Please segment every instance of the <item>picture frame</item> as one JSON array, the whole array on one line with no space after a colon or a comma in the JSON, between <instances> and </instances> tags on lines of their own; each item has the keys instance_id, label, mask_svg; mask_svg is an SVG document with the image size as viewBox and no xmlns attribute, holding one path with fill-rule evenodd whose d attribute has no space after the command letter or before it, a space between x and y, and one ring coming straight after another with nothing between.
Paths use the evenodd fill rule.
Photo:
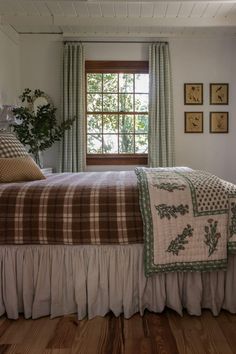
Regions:
<instances>
[{"instance_id":1,"label":"picture frame","mask_svg":"<svg viewBox=\"0 0 236 354\"><path fill-rule=\"evenodd\" d=\"M228 133L229 131L229 116L228 112L210 112L210 133Z\"/></svg>"},{"instance_id":2,"label":"picture frame","mask_svg":"<svg viewBox=\"0 0 236 354\"><path fill-rule=\"evenodd\" d=\"M203 133L203 112L185 112L185 133Z\"/></svg>"},{"instance_id":3,"label":"picture frame","mask_svg":"<svg viewBox=\"0 0 236 354\"><path fill-rule=\"evenodd\" d=\"M187 105L202 105L203 103L203 83L185 83L184 86L184 104Z\"/></svg>"},{"instance_id":4,"label":"picture frame","mask_svg":"<svg viewBox=\"0 0 236 354\"><path fill-rule=\"evenodd\" d=\"M229 84L227 83L211 83L210 86L210 105L228 105L229 103Z\"/></svg>"}]
</instances>

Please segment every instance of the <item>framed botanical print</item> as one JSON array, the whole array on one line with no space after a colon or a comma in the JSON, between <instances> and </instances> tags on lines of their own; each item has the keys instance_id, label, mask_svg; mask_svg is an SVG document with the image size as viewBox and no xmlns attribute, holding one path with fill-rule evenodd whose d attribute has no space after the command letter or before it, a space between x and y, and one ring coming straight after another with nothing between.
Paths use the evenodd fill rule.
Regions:
<instances>
[{"instance_id":1,"label":"framed botanical print","mask_svg":"<svg viewBox=\"0 0 236 354\"><path fill-rule=\"evenodd\" d=\"M203 84L201 83L185 83L184 86L184 104L187 105L202 105L203 103Z\"/></svg>"},{"instance_id":2,"label":"framed botanical print","mask_svg":"<svg viewBox=\"0 0 236 354\"><path fill-rule=\"evenodd\" d=\"M185 112L185 133L203 133L203 112Z\"/></svg>"},{"instance_id":3,"label":"framed botanical print","mask_svg":"<svg viewBox=\"0 0 236 354\"><path fill-rule=\"evenodd\" d=\"M229 89L229 85L226 83L211 83L210 86L210 104L213 105L228 105Z\"/></svg>"},{"instance_id":4,"label":"framed botanical print","mask_svg":"<svg viewBox=\"0 0 236 354\"><path fill-rule=\"evenodd\" d=\"M229 126L228 117L228 112L210 112L210 133L228 133L228 124Z\"/></svg>"}]
</instances>

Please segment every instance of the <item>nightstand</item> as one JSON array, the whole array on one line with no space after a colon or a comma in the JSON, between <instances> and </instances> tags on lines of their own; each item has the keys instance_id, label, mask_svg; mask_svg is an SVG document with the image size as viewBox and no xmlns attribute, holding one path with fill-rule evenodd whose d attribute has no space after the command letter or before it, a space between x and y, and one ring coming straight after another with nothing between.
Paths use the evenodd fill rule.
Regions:
<instances>
[{"instance_id":1,"label":"nightstand","mask_svg":"<svg viewBox=\"0 0 236 354\"><path fill-rule=\"evenodd\" d=\"M46 176L52 174L53 173L53 169L49 167L50 168L43 168L41 169L42 173Z\"/></svg>"}]
</instances>

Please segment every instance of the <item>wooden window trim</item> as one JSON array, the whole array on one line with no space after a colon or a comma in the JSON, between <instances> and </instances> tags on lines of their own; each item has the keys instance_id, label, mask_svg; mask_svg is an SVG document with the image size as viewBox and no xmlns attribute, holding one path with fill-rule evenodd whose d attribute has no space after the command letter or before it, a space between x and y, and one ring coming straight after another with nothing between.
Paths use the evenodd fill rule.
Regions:
<instances>
[{"instance_id":1,"label":"wooden window trim","mask_svg":"<svg viewBox=\"0 0 236 354\"><path fill-rule=\"evenodd\" d=\"M129 73L133 74L138 73L149 73L149 65L148 61L85 61L85 73ZM86 154L86 161L87 165L148 165L148 154ZM86 98L87 96L87 86L86 86ZM148 112L140 112L140 114L146 113ZM86 112L86 115L90 113L92 112ZM108 111L104 113L109 114ZM87 79L85 84L87 85ZM116 112L110 112L113 114ZM134 112L130 113L134 115ZM85 77L87 78L87 74ZM86 106L87 109L87 103ZM87 131L86 134L87 137Z\"/></svg>"},{"instance_id":2,"label":"wooden window trim","mask_svg":"<svg viewBox=\"0 0 236 354\"><path fill-rule=\"evenodd\" d=\"M148 61L85 61L85 69L86 73L140 73L140 72L144 73L148 73L149 71L149 65Z\"/></svg>"},{"instance_id":3,"label":"wooden window trim","mask_svg":"<svg viewBox=\"0 0 236 354\"><path fill-rule=\"evenodd\" d=\"M95 154L87 154L87 158L86 159L87 165L147 165L148 163L148 155L146 154Z\"/></svg>"}]
</instances>

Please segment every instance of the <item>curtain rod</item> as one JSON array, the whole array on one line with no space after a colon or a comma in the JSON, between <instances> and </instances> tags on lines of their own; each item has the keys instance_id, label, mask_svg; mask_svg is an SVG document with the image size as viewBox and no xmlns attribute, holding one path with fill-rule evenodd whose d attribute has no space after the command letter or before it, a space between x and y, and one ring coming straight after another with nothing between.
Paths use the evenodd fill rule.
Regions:
<instances>
[{"instance_id":1,"label":"curtain rod","mask_svg":"<svg viewBox=\"0 0 236 354\"><path fill-rule=\"evenodd\" d=\"M126 43L130 44L132 43L143 44L162 43L166 44L169 42L163 41L91 41L87 40L83 41L84 40L80 41L79 40L75 41L66 40L62 42L65 43L96 43Z\"/></svg>"}]
</instances>

